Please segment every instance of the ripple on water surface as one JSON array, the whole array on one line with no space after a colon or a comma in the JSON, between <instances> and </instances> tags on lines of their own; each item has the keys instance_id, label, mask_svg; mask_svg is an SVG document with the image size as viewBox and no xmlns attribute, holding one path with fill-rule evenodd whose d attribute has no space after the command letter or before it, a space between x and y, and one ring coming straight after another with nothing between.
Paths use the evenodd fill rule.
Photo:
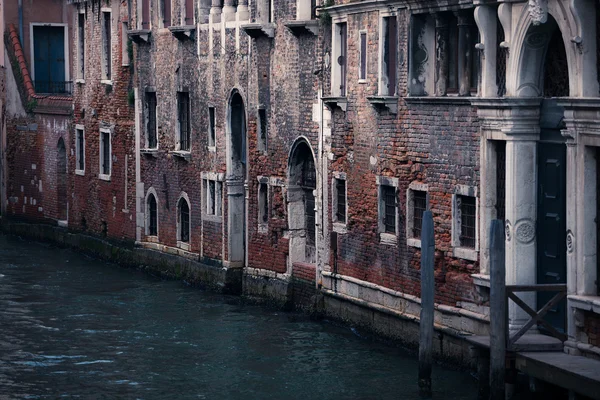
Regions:
<instances>
[{"instance_id":1,"label":"ripple on water surface","mask_svg":"<svg viewBox=\"0 0 600 400\"><path fill-rule=\"evenodd\" d=\"M243 303L239 298L214 294L188 287L179 282L161 281L131 270L122 269L69 251L0 235L0 398L54 399L60 397L167 399L203 398L208 399L417 399L416 360L401 349L360 337L349 329L324 322L312 322L299 315L274 311ZM476 399L475 384L468 373L447 370L440 367L434 370L434 396L446 399Z\"/></svg>"}]
</instances>

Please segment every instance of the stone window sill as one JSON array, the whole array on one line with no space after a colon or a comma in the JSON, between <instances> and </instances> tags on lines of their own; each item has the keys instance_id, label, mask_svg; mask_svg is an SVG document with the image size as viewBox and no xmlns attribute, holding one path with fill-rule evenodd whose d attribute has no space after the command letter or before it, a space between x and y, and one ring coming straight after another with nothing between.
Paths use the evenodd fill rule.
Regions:
<instances>
[{"instance_id":1,"label":"stone window sill","mask_svg":"<svg viewBox=\"0 0 600 400\"><path fill-rule=\"evenodd\" d=\"M216 152L216 146L208 146L208 151L210 152L214 152L212 153Z\"/></svg>"},{"instance_id":2,"label":"stone window sill","mask_svg":"<svg viewBox=\"0 0 600 400\"><path fill-rule=\"evenodd\" d=\"M100 180L109 181L111 180L111 176L110 174L106 175L108 174L99 174L98 177Z\"/></svg>"},{"instance_id":3,"label":"stone window sill","mask_svg":"<svg viewBox=\"0 0 600 400\"><path fill-rule=\"evenodd\" d=\"M75 174L81 176L85 176L85 170L81 170L77 169L75 170Z\"/></svg>"},{"instance_id":4,"label":"stone window sill","mask_svg":"<svg viewBox=\"0 0 600 400\"><path fill-rule=\"evenodd\" d=\"M453 250L453 255L454 257L463 259L471 261L478 261L478 251L472 248L454 247Z\"/></svg>"},{"instance_id":5,"label":"stone window sill","mask_svg":"<svg viewBox=\"0 0 600 400\"><path fill-rule=\"evenodd\" d=\"M103 84L111 86L113 85L113 81L112 80L102 79L101 82L101 84Z\"/></svg>"},{"instance_id":6,"label":"stone window sill","mask_svg":"<svg viewBox=\"0 0 600 400\"><path fill-rule=\"evenodd\" d=\"M380 243L384 245L396 246L397 244L397 235L388 233L380 233Z\"/></svg>"},{"instance_id":7,"label":"stone window sill","mask_svg":"<svg viewBox=\"0 0 600 400\"><path fill-rule=\"evenodd\" d=\"M318 24L319 24L318 20L295 20L291 21L288 21L283 24L296 36L299 36L303 34L311 34L317 36L318 34Z\"/></svg>"},{"instance_id":8,"label":"stone window sill","mask_svg":"<svg viewBox=\"0 0 600 400\"><path fill-rule=\"evenodd\" d=\"M167 29L172 33L174 37L181 41L186 40L193 40L194 38L196 28L195 25L183 25L181 26L171 26Z\"/></svg>"},{"instance_id":9,"label":"stone window sill","mask_svg":"<svg viewBox=\"0 0 600 400\"><path fill-rule=\"evenodd\" d=\"M186 251L190 251L191 245L189 243L180 241L178 239L177 243L177 247L181 249Z\"/></svg>"},{"instance_id":10,"label":"stone window sill","mask_svg":"<svg viewBox=\"0 0 600 400\"><path fill-rule=\"evenodd\" d=\"M75 80L75 83L78 84L85 84L85 79L79 78Z\"/></svg>"},{"instance_id":11,"label":"stone window sill","mask_svg":"<svg viewBox=\"0 0 600 400\"><path fill-rule=\"evenodd\" d=\"M358 83L361 84L367 84L368 82L368 80L366 79L358 79Z\"/></svg>"},{"instance_id":12,"label":"stone window sill","mask_svg":"<svg viewBox=\"0 0 600 400\"><path fill-rule=\"evenodd\" d=\"M148 42L150 37L151 31L152 30L146 29L142 29L138 30L129 30L127 33L131 40L137 43Z\"/></svg>"},{"instance_id":13,"label":"stone window sill","mask_svg":"<svg viewBox=\"0 0 600 400\"><path fill-rule=\"evenodd\" d=\"M158 236L154 235L147 235L146 238L146 242L153 243L159 243L159 241Z\"/></svg>"},{"instance_id":14,"label":"stone window sill","mask_svg":"<svg viewBox=\"0 0 600 400\"><path fill-rule=\"evenodd\" d=\"M398 96L370 96L366 98L371 104L372 106L380 111L384 109L388 109L391 114L398 114Z\"/></svg>"},{"instance_id":15,"label":"stone window sill","mask_svg":"<svg viewBox=\"0 0 600 400\"><path fill-rule=\"evenodd\" d=\"M472 274L471 276L473 279L473 283L477 286L485 287L490 288L490 275L482 274Z\"/></svg>"},{"instance_id":16,"label":"stone window sill","mask_svg":"<svg viewBox=\"0 0 600 400\"><path fill-rule=\"evenodd\" d=\"M268 232L268 225L269 224L260 222L259 224L258 222L258 233L263 234L269 233Z\"/></svg>"},{"instance_id":17,"label":"stone window sill","mask_svg":"<svg viewBox=\"0 0 600 400\"><path fill-rule=\"evenodd\" d=\"M222 221L222 216L220 215L215 215L203 214L202 216L202 220L205 221L210 222L221 223Z\"/></svg>"},{"instance_id":18,"label":"stone window sill","mask_svg":"<svg viewBox=\"0 0 600 400\"><path fill-rule=\"evenodd\" d=\"M140 153L148 156L157 157L158 153L158 149L153 149L143 148L145 149L140 149Z\"/></svg>"},{"instance_id":19,"label":"stone window sill","mask_svg":"<svg viewBox=\"0 0 600 400\"><path fill-rule=\"evenodd\" d=\"M576 308L585 311L590 311L596 314L600 314L600 296L573 295L568 295L568 299L570 307Z\"/></svg>"},{"instance_id":20,"label":"stone window sill","mask_svg":"<svg viewBox=\"0 0 600 400\"><path fill-rule=\"evenodd\" d=\"M407 245L411 247L419 248L420 250L421 246L421 239L413 238L407 238Z\"/></svg>"},{"instance_id":21,"label":"stone window sill","mask_svg":"<svg viewBox=\"0 0 600 400\"><path fill-rule=\"evenodd\" d=\"M191 159L191 152L189 151L185 151L179 150L177 151L173 151L169 153L173 155L174 156L180 158L186 161L190 161Z\"/></svg>"},{"instance_id":22,"label":"stone window sill","mask_svg":"<svg viewBox=\"0 0 600 400\"><path fill-rule=\"evenodd\" d=\"M244 30L247 35L255 39L262 36L270 38L274 38L275 34L275 24L269 23L249 23L241 25L241 29Z\"/></svg>"},{"instance_id":23,"label":"stone window sill","mask_svg":"<svg viewBox=\"0 0 600 400\"><path fill-rule=\"evenodd\" d=\"M347 108L347 104L348 102L347 97L343 96L325 96L321 98L323 99L322 100L327 107L331 110L332 110L337 107L341 109L342 111L346 112Z\"/></svg>"},{"instance_id":24,"label":"stone window sill","mask_svg":"<svg viewBox=\"0 0 600 400\"><path fill-rule=\"evenodd\" d=\"M337 222L333 222L333 231L340 234L345 234L348 232L346 223Z\"/></svg>"}]
</instances>

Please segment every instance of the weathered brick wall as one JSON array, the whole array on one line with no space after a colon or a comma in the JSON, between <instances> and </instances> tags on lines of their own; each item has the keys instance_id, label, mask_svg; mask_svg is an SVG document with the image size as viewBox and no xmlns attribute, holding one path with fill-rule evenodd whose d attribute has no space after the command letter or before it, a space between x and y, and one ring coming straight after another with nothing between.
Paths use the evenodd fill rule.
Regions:
<instances>
[{"instance_id":1,"label":"weathered brick wall","mask_svg":"<svg viewBox=\"0 0 600 400\"><path fill-rule=\"evenodd\" d=\"M584 311L584 328L583 330L586 335L588 339L588 344L595 346L600 347L600 316L597 314L590 311Z\"/></svg>"},{"instance_id":2,"label":"weathered brick wall","mask_svg":"<svg viewBox=\"0 0 600 400\"><path fill-rule=\"evenodd\" d=\"M102 3L102 7L109 7L111 11L111 35L112 39L111 54L111 84L102 83L102 10L96 2L94 8L90 2L79 5L86 9L85 30L85 83L76 83L74 91L74 124L83 124L85 132L85 176L75 175L76 158L74 133L69 143L69 161L71 209L69 215L69 225L75 229L85 229L94 234L103 235L115 239L135 240L135 170L134 109L128 98L132 86L130 78L130 66L122 66L122 26L120 22L127 19L127 7L125 3L115 0L108 3ZM100 172L100 127L111 128L112 166L110 181L101 180L98 176ZM73 46L72 53L74 60L77 55L77 46Z\"/></svg>"},{"instance_id":3,"label":"weathered brick wall","mask_svg":"<svg viewBox=\"0 0 600 400\"><path fill-rule=\"evenodd\" d=\"M470 274L478 272L478 264L453 257L451 242L452 212L452 194L457 184L479 187L479 143L476 113L468 103L458 103L441 99L415 104L405 102L402 98L407 96L407 74L408 12L399 11L398 20L400 48L398 73L399 111L397 116L384 111L376 111L367 100L365 96L377 94L378 71L379 23L377 12L353 14L348 17L348 111L344 113L338 109L334 112L333 121L331 170L347 173L348 233L339 235L338 272L414 295L420 295L420 250L406 245L406 195L409 184L414 181L428 184L430 208L434 216L436 248L442 254L436 258L436 302L453 305L462 300L475 301L475 296ZM394 246L380 244L378 230L378 198L376 180L377 175L399 178L398 194L399 224L397 242ZM368 30L367 83L358 83L358 30Z\"/></svg>"}]
</instances>

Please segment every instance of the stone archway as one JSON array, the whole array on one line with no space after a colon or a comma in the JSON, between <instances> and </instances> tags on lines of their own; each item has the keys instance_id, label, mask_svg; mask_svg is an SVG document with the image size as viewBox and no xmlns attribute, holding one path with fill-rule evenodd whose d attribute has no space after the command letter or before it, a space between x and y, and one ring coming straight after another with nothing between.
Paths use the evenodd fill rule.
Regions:
<instances>
[{"instance_id":1,"label":"stone archway","mask_svg":"<svg viewBox=\"0 0 600 400\"><path fill-rule=\"evenodd\" d=\"M315 159L310 144L302 137L293 145L288 164L288 188L287 192L288 210L288 222L290 234L290 260L293 264L295 262L316 263L316 232L315 209L315 199L314 192L317 186L316 178Z\"/></svg>"},{"instance_id":2,"label":"stone archway","mask_svg":"<svg viewBox=\"0 0 600 400\"><path fill-rule=\"evenodd\" d=\"M245 264L246 228L246 218L245 187L247 180L247 138L246 115L244 102L240 92L234 89L229 101L227 117L227 172L226 181L228 201L228 216L227 223L228 241L227 245L229 266L241 267Z\"/></svg>"},{"instance_id":3,"label":"stone archway","mask_svg":"<svg viewBox=\"0 0 600 400\"><path fill-rule=\"evenodd\" d=\"M68 208L67 185L67 158L65 144L62 136L58 141L57 145L56 168L56 189L57 219L60 221L66 221L68 218Z\"/></svg>"}]
</instances>

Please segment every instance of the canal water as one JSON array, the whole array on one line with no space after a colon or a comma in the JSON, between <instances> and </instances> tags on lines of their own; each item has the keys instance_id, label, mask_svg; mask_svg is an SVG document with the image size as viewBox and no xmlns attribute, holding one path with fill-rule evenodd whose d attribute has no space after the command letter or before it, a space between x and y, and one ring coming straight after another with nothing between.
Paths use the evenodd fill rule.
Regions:
<instances>
[{"instance_id":1,"label":"canal water","mask_svg":"<svg viewBox=\"0 0 600 400\"><path fill-rule=\"evenodd\" d=\"M416 358L403 350L359 335L349 328L326 322L314 322L298 314L277 311L245 303L238 297L215 294L174 281L163 281L133 270L102 262L68 250L0 235L0 399L113 398L151 399L418 399ZM438 367L434 369L434 399L476 399L476 384L469 373Z\"/></svg>"}]
</instances>

